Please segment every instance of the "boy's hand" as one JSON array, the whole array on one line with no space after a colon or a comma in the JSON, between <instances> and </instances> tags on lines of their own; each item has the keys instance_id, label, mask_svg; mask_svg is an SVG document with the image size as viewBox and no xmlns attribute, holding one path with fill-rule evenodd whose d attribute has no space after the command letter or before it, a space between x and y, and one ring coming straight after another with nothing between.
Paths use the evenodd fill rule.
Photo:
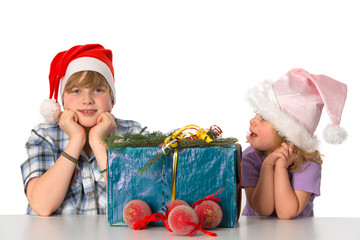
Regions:
<instances>
[{"instance_id":1,"label":"boy's hand","mask_svg":"<svg viewBox=\"0 0 360 240\"><path fill-rule=\"evenodd\" d=\"M100 114L98 118L97 119L97 124L93 127L91 129L89 133L89 142L90 144L94 142L95 141L101 141L102 137L106 137L109 135L114 131L116 127L115 118L112 114L108 112L103 112L105 113Z\"/></svg>"},{"instance_id":2,"label":"boy's hand","mask_svg":"<svg viewBox=\"0 0 360 240\"><path fill-rule=\"evenodd\" d=\"M62 130L69 136L70 140L77 140L83 144L84 145L86 140L86 136L85 129L78 123L79 119L78 115L73 111L71 110L66 109L61 113L59 121L59 125Z\"/></svg>"},{"instance_id":3,"label":"boy's hand","mask_svg":"<svg viewBox=\"0 0 360 240\"><path fill-rule=\"evenodd\" d=\"M288 169L288 167L292 165L295 159L296 154L296 150L293 143L287 142L285 142L281 144L281 145L278 149L274 151L275 154L275 151L278 157L275 162L275 166L283 168Z\"/></svg>"}]
</instances>

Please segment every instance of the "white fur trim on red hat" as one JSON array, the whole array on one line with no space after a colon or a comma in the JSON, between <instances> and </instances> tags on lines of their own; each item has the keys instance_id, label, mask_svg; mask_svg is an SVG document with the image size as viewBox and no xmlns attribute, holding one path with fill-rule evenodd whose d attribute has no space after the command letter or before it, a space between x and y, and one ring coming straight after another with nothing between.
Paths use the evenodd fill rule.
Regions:
<instances>
[{"instance_id":1,"label":"white fur trim on red hat","mask_svg":"<svg viewBox=\"0 0 360 240\"><path fill-rule=\"evenodd\" d=\"M68 80L71 75L77 72L84 71L94 71L99 73L102 74L107 81L113 94L114 98L114 105L116 101L116 94L115 89L114 78L110 69L107 64L106 64L102 61L96 58L88 57L82 57L74 60L70 62L67 68L65 75L60 81L60 86L59 88L60 92L60 96L62 99L63 92L65 87Z\"/></svg>"}]
</instances>

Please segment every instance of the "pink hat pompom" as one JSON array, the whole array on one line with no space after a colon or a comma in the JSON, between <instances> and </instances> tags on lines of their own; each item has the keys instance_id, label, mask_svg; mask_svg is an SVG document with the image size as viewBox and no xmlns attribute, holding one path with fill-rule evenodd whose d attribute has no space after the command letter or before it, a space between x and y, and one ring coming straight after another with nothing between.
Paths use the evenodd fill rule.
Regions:
<instances>
[{"instance_id":1,"label":"pink hat pompom","mask_svg":"<svg viewBox=\"0 0 360 240\"><path fill-rule=\"evenodd\" d=\"M344 142L347 138L348 135L345 129L337 125L328 124L323 131L323 137L326 142L332 144L340 144Z\"/></svg>"},{"instance_id":2,"label":"pink hat pompom","mask_svg":"<svg viewBox=\"0 0 360 240\"><path fill-rule=\"evenodd\" d=\"M45 99L42 103L40 107L40 112L43 117L44 117L45 121L49 123L53 123L58 121L60 116L61 110L60 104L54 99Z\"/></svg>"}]
</instances>

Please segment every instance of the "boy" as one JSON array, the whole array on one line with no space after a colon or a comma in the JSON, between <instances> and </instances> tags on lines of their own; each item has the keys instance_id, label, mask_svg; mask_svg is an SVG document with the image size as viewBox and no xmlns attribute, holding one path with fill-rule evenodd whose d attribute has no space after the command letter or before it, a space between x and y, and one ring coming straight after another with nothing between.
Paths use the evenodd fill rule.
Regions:
<instances>
[{"instance_id":1,"label":"boy","mask_svg":"<svg viewBox=\"0 0 360 240\"><path fill-rule=\"evenodd\" d=\"M28 158L21 166L25 191L29 204L27 214L37 214L41 216L48 216L52 214L106 214L106 189L107 175L106 168L107 164L106 145L101 139L110 135L120 135L126 133L137 133L141 131L141 125L134 121L116 119L111 113L115 101L114 72L112 64L112 52L98 44L87 44L73 47L56 55L51 64L49 77L50 87L50 99L42 105L41 110L47 123L40 124L32 130L31 136L26 144ZM59 92L60 94L64 111L60 113L60 106L57 102Z\"/></svg>"}]
</instances>

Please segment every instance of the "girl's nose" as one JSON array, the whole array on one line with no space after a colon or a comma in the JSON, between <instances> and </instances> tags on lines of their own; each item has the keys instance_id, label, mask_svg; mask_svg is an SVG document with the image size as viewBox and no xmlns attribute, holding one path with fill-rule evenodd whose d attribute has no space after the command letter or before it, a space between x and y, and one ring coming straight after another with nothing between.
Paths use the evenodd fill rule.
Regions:
<instances>
[{"instance_id":1,"label":"girl's nose","mask_svg":"<svg viewBox=\"0 0 360 240\"><path fill-rule=\"evenodd\" d=\"M255 126L256 124L257 119L256 121L257 117L257 115L250 120L250 125L251 125Z\"/></svg>"}]
</instances>

